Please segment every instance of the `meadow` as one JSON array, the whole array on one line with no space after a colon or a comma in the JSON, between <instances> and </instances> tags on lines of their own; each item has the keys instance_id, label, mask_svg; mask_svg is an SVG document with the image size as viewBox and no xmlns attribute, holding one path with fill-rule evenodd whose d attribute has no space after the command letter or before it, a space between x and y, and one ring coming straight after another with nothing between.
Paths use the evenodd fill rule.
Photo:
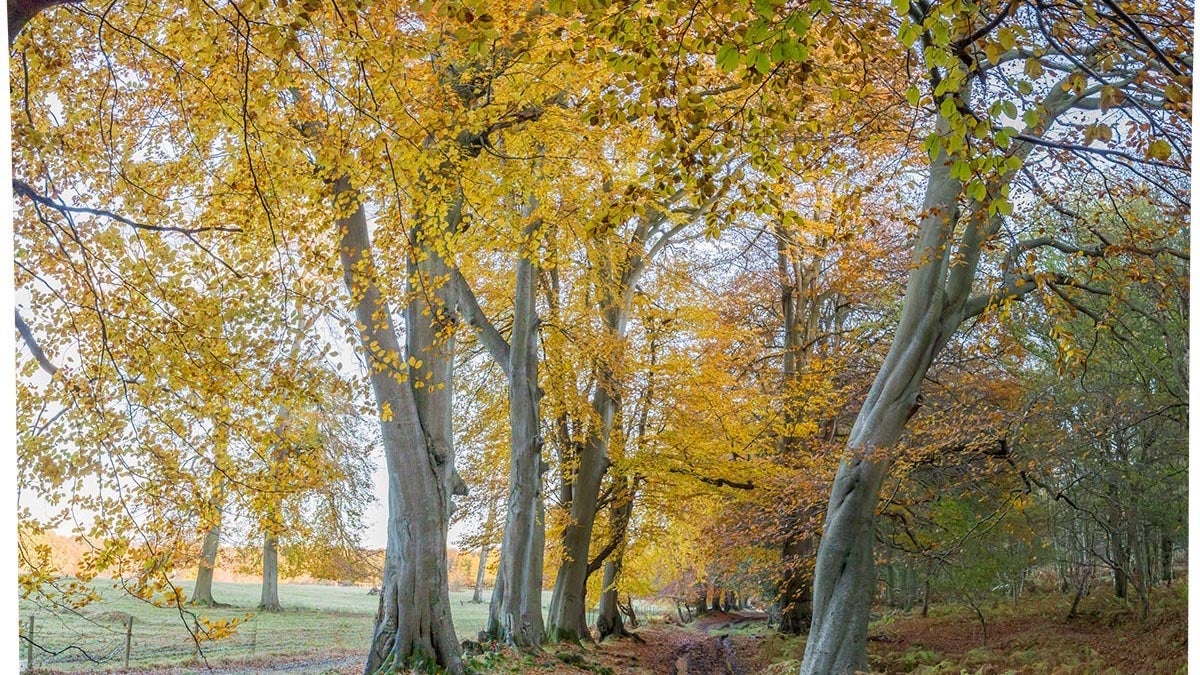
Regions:
<instances>
[{"instance_id":1,"label":"meadow","mask_svg":"<svg viewBox=\"0 0 1200 675\"><path fill-rule=\"evenodd\" d=\"M129 596L110 581L100 579L93 584L102 599L76 612L40 606L24 599L20 603L21 634L27 633L30 615L34 616L34 642L43 649L34 647L34 669L89 672L124 667L127 617L133 617L130 667L199 665L198 656L212 664L285 655L291 659L307 654L324 659L356 657L367 650L379 599L363 587L280 584L280 598L285 610L279 613L257 612L260 588L256 583L214 582L214 596L223 607L159 608ZM487 621L488 603L470 603L472 591L451 591L452 614L459 639L473 639ZM240 619L237 635L217 641L201 643L200 655L187 627L198 616L211 620ZM20 667L24 670L29 648L28 641L21 640ZM185 580L179 584L189 595L193 584ZM549 606L550 591L543 598L544 607Z\"/></svg>"}]
</instances>

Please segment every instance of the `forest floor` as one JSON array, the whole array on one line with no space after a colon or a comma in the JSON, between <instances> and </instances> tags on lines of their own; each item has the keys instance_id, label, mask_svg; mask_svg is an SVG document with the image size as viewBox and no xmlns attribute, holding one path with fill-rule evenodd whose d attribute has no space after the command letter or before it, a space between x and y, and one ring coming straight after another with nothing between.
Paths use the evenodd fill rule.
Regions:
<instances>
[{"instance_id":1,"label":"forest floor","mask_svg":"<svg viewBox=\"0 0 1200 675\"><path fill-rule=\"evenodd\" d=\"M868 642L873 672L970 675L1099 673L1106 674L1185 674L1187 661L1187 586L1157 589L1148 621L1138 622L1134 605L1113 598L1106 588L1084 599L1074 620L1065 620L1071 598L1055 594L1026 595L1018 604L1005 599L982 606L984 625L971 608L935 604L924 618L917 609L910 611L876 608ZM533 673L544 675L728 675L788 675L798 672L805 638L782 635L767 627L766 615L760 612L717 612L682 626L655 620L636 629L637 637L578 647L550 646L537 656L506 651L470 655L467 662L480 674ZM357 639L332 648L307 648L249 658L218 659L207 668L200 664L157 665L107 672L191 674L359 675L365 654Z\"/></svg>"},{"instance_id":2,"label":"forest floor","mask_svg":"<svg viewBox=\"0 0 1200 675\"><path fill-rule=\"evenodd\" d=\"M914 611L880 610L874 617L869 639L872 672L970 675L1095 673L1107 675L1173 675L1187 672L1187 590L1183 584L1155 591L1151 612L1145 624L1138 621L1134 605L1114 598L1105 588L1082 600L1076 618L1066 620L1071 597L1054 594L1027 596L1017 603L1005 599L981 607L984 625L973 610L959 606L934 606L927 618ZM788 675L798 672L804 647L804 637L784 636L766 627L766 616L758 612L712 613L684 626L656 622L636 629L641 641L627 638L592 647L548 651L544 657L502 655L475 657L474 662L484 673L541 673L547 675L645 675L650 673L665 675Z\"/></svg>"}]
</instances>

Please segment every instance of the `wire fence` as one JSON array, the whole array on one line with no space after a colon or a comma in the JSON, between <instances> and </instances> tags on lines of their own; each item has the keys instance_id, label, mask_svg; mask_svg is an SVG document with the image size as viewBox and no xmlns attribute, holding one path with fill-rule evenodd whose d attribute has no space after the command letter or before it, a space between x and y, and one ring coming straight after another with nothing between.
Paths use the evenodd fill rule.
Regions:
<instances>
[{"instance_id":1,"label":"wire fence","mask_svg":"<svg viewBox=\"0 0 1200 675\"><path fill-rule=\"evenodd\" d=\"M362 612L311 610L255 615L242 608L223 608L211 618L238 618L241 622L235 634L218 640L196 640L188 629L187 614L155 608L134 614L118 611L79 613L24 612L19 623L20 649L19 655L21 671L48 669L84 672L132 666L179 664L241 660L285 654L292 656L302 652L347 653L361 648L364 652L373 632L374 615ZM475 640L486 627L488 604L455 599L451 603L458 638ZM667 613L656 604L634 601L634 610L641 621ZM586 610L588 626L595 626L599 612L594 608Z\"/></svg>"},{"instance_id":2,"label":"wire fence","mask_svg":"<svg viewBox=\"0 0 1200 675\"><path fill-rule=\"evenodd\" d=\"M234 660L311 651L346 651L361 647L365 651L372 633L373 616L330 613L317 616L295 616L291 622L262 626L252 619L240 626L235 634L216 640L197 640L182 622L167 626L153 622L139 622L138 618L126 615L120 625L98 619L91 622L65 621L52 615L31 615L20 622L20 668L25 672L42 669L88 671L142 665Z\"/></svg>"}]
</instances>

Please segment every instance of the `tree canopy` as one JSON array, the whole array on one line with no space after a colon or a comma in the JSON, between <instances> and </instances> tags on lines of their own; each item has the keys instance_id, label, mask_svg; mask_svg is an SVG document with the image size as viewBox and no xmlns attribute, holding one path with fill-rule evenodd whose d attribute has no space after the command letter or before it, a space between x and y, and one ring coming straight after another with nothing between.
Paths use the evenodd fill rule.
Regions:
<instances>
[{"instance_id":1,"label":"tree canopy","mask_svg":"<svg viewBox=\"0 0 1200 675\"><path fill-rule=\"evenodd\" d=\"M1033 566L1054 564L1066 588L1098 559L1148 612L1151 587L1171 570L1151 551L1186 539L1185 519L1192 5L1188 3L899 0L892 2L509 0L81 3L9 3L21 541L65 527L88 543L77 577L113 576L137 596L174 607L190 601L172 579L180 568L212 569L219 541L262 540L263 609L277 609L278 560L352 578L366 503L377 497L388 510L380 606L366 669L465 668L446 593L451 523L470 529L460 544L479 551L481 586L490 548L500 551L486 637L521 648L591 639L585 610L599 601L600 636L623 635L621 596L656 597L692 611L753 600L772 609L784 630L809 633L802 673L841 673L867 669L867 622L879 579L887 602L912 602L918 569L928 604L931 584L972 607L1001 581L1016 595ZM61 584L44 545L21 545L21 593L73 606L92 598L86 583ZM369 495L369 473L381 454L388 494ZM219 637L234 627L197 624L196 638Z\"/></svg>"}]
</instances>

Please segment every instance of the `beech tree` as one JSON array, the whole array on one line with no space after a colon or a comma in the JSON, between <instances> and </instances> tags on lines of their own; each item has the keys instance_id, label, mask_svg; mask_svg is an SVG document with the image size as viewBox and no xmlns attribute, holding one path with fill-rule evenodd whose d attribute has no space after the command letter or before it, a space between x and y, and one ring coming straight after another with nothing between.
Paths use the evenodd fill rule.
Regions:
<instances>
[{"instance_id":1,"label":"beech tree","mask_svg":"<svg viewBox=\"0 0 1200 675\"><path fill-rule=\"evenodd\" d=\"M964 320L1043 288L1073 286L1071 276L1038 274L1027 258L1044 249L1075 251L1052 234L1024 237L1017 232L996 287L980 291L981 262L998 238L1023 189L1034 198L1043 195L1054 176L1043 164L1054 160L1085 168L1108 160L1122 176L1148 180L1172 209L1187 202L1179 180L1187 167L1185 73L1191 71L1182 53L1186 41L1169 18L1164 24L1136 19L1115 3L1097 13L1066 5L1023 6L999 3L965 12L955 3L902 2L900 39L909 45L920 43L928 76L924 90L913 88L909 100L933 108L933 129L927 141L930 164L903 308L889 351L855 422L832 489L815 571L813 626L807 643L802 673L843 673L866 669L867 622L875 574L872 548L878 492L892 462L891 453L911 416L917 411L922 382L932 362L956 334ZM1112 111L1091 125L1067 125L1073 110ZM1102 256L1137 241L1109 241L1094 253ZM1161 16L1185 15L1183 6L1160 7ZM1116 186L1110 186L1110 200L1121 199ZM1073 135L1078 127L1086 127L1084 139ZM1096 139L1108 145L1088 148Z\"/></svg>"},{"instance_id":2,"label":"beech tree","mask_svg":"<svg viewBox=\"0 0 1200 675\"><path fill-rule=\"evenodd\" d=\"M176 607L186 600L170 574L197 561L211 574L219 541L246 521L263 542L263 609L277 608L278 562L312 532L311 551L350 546L366 450L351 420L365 413L377 426L388 469L388 542L367 670L466 670L450 614L445 552L455 496L464 493L454 447L481 414L508 443L505 502L485 517L505 528L487 633L519 648L588 639L587 595L600 596L600 635L622 634L621 592L659 590L699 610L734 608L780 576L791 629L813 613L803 672L837 674L865 669L879 495L888 478L917 478L918 488L975 481L1104 514L1071 518L1072 537L1106 546L1108 563L1144 600L1154 576L1150 541L1176 534L1171 518L1138 499L1141 476L1173 471L1186 385L1186 347L1155 335L1181 326L1157 311L1186 257L1190 7L1104 0L1096 4L898 0L889 7L828 2L538 2L302 3L95 5L44 1L10 4L18 306L18 470L22 488L59 514L39 519L22 503L23 534L73 525L91 544L80 578L110 571L136 595ZM1063 373L1083 362L1075 334L1137 334L1146 354L1093 340L1096 358L1161 362L1171 373L1118 363L1102 371L1113 386L1154 385L1107 399L1056 382L1078 405L1050 421L1105 448L1099 457L1055 457L1044 475L983 450L1017 406L1016 385L987 368L966 369L972 349L1004 367L1021 324L1055 319L1060 328L1020 335L1032 352L1054 343ZM23 551L22 593L54 587L41 550ZM455 405L456 392L489 386L487 406ZM963 529L974 512L949 507L932 515ZM1067 479L1089 471L1106 476L1081 496ZM821 510L825 511L811 595L805 586ZM548 617L540 609L546 562L556 577ZM902 562L932 561L919 530ZM1147 422L1129 413L1142 405L1169 410ZM980 578L949 578L970 598ZM465 359L476 383L454 377ZM344 340L355 354L335 362Z\"/></svg>"}]
</instances>

